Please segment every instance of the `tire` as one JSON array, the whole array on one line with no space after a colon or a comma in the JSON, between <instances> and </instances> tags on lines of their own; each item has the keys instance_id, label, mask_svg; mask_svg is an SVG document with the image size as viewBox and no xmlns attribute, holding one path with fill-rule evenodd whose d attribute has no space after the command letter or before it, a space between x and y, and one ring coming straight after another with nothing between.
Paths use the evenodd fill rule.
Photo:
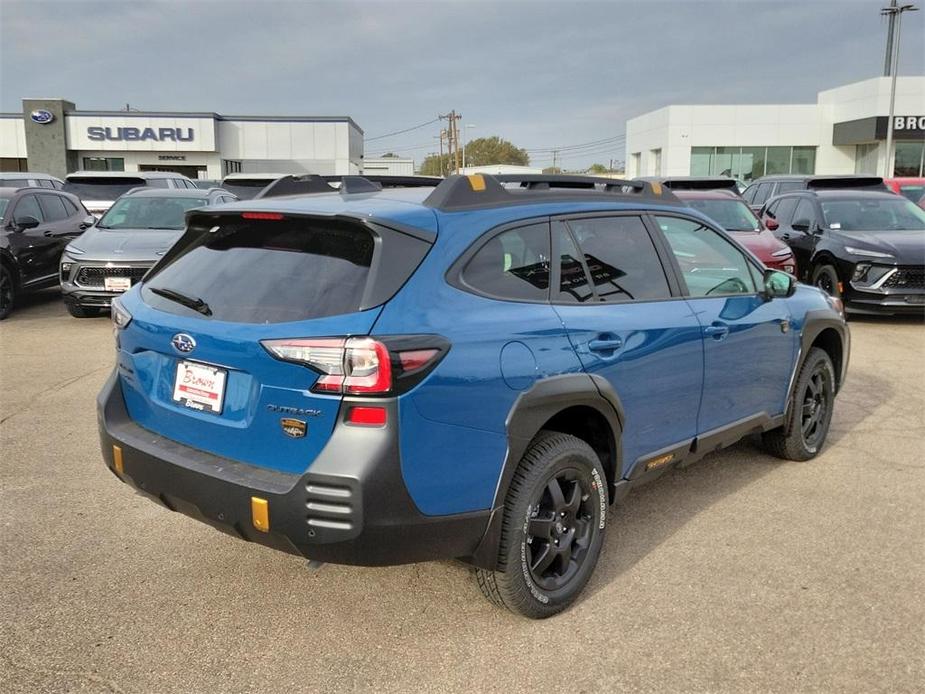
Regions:
<instances>
[{"instance_id":1,"label":"tire","mask_svg":"<svg viewBox=\"0 0 925 694\"><path fill-rule=\"evenodd\" d=\"M100 315L100 309L84 307L78 304L70 303L66 303L66 307L68 312L72 317L79 318L95 317Z\"/></svg>"},{"instance_id":2,"label":"tire","mask_svg":"<svg viewBox=\"0 0 925 694\"><path fill-rule=\"evenodd\" d=\"M12 311L15 305L17 297L17 289L15 279L11 271L5 263L0 263L0 320L6 319Z\"/></svg>"},{"instance_id":3,"label":"tire","mask_svg":"<svg viewBox=\"0 0 925 694\"><path fill-rule=\"evenodd\" d=\"M770 453L780 458L795 461L805 461L814 458L824 445L831 421L834 403L835 387L835 371L831 360L826 352L818 348L812 348L800 369L789 404L788 412L782 427L762 434L763 447Z\"/></svg>"},{"instance_id":4,"label":"tire","mask_svg":"<svg viewBox=\"0 0 925 694\"><path fill-rule=\"evenodd\" d=\"M476 577L483 594L494 603L526 617L537 619L549 617L562 611L574 602L593 573L603 544L608 499L605 472L599 458L587 443L573 436L556 432L542 431L536 437L518 465L506 496L496 570L476 569Z\"/></svg>"},{"instance_id":5,"label":"tire","mask_svg":"<svg viewBox=\"0 0 925 694\"><path fill-rule=\"evenodd\" d=\"M821 265L815 269L812 275L812 284L821 289L831 296L841 298L841 291L839 291L839 281L836 269L830 265Z\"/></svg>"}]
</instances>

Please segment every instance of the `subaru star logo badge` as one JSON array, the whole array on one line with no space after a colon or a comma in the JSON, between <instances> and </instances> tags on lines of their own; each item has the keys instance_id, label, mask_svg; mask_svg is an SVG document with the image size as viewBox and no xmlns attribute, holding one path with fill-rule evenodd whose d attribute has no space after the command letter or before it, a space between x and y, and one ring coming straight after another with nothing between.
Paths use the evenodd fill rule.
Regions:
<instances>
[{"instance_id":1,"label":"subaru star logo badge","mask_svg":"<svg viewBox=\"0 0 925 694\"><path fill-rule=\"evenodd\" d=\"M191 336L184 333L179 333L174 336L171 341L172 346L179 352L186 354L192 352L196 346L196 340Z\"/></svg>"},{"instance_id":2,"label":"subaru star logo badge","mask_svg":"<svg viewBox=\"0 0 925 694\"><path fill-rule=\"evenodd\" d=\"M31 112L30 116L32 121L41 124L48 124L54 120L54 114L48 110L40 109Z\"/></svg>"}]
</instances>

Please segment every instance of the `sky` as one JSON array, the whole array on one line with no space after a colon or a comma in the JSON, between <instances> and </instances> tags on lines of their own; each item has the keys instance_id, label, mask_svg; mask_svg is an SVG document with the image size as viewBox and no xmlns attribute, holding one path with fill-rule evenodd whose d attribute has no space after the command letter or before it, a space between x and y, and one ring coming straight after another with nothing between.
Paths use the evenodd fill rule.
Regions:
<instances>
[{"instance_id":1,"label":"sky","mask_svg":"<svg viewBox=\"0 0 925 694\"><path fill-rule=\"evenodd\" d=\"M380 136L426 123L454 109L461 115L467 138L498 135L529 151L533 165L549 166L552 148L598 143L561 152L558 163L569 170L622 159L626 119L672 103L813 103L817 91L882 74L886 26L878 11L888 0L789 0L551 2L387 2L168 1L0 0L0 112L21 112L21 97L65 97L84 110L118 110L126 106L145 111L206 111L232 115L349 115L365 130L367 158L388 151L420 159L437 149L438 122L391 137ZM925 74L925 10L904 14L899 74Z\"/></svg>"}]
</instances>

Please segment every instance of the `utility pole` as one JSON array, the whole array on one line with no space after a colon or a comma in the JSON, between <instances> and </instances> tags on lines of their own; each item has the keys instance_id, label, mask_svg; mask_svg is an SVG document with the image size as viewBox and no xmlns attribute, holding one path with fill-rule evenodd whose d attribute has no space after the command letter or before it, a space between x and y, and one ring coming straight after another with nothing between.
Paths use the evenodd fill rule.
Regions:
<instances>
[{"instance_id":1,"label":"utility pole","mask_svg":"<svg viewBox=\"0 0 925 694\"><path fill-rule=\"evenodd\" d=\"M555 173L557 159L558 151L557 149L553 149L553 153L552 164L553 173Z\"/></svg>"},{"instance_id":2,"label":"utility pole","mask_svg":"<svg viewBox=\"0 0 925 694\"><path fill-rule=\"evenodd\" d=\"M457 114L454 109L448 114L438 116L442 120L447 120L448 122L446 133L448 144L448 155L450 159L450 164L453 168L456 174L460 173L461 159L461 153L459 143L459 136L458 121L462 118L461 114Z\"/></svg>"},{"instance_id":3,"label":"utility pole","mask_svg":"<svg viewBox=\"0 0 925 694\"><path fill-rule=\"evenodd\" d=\"M445 129L441 129L439 139L439 159L440 175L444 176L446 172L445 171L443 156L443 142L446 135L447 134Z\"/></svg>"},{"instance_id":4,"label":"utility pole","mask_svg":"<svg viewBox=\"0 0 925 694\"><path fill-rule=\"evenodd\" d=\"M888 77L892 74L891 69L894 46L894 37L895 21L896 17L894 13L898 4L897 0L891 0L889 8L884 8L890 10L890 14L886 15L888 24L883 76ZM881 15L885 14L882 10Z\"/></svg>"},{"instance_id":5,"label":"utility pole","mask_svg":"<svg viewBox=\"0 0 925 694\"><path fill-rule=\"evenodd\" d=\"M910 3L899 6L893 1L889 7L881 9L881 15L889 16L892 22L895 18L895 32L893 36L893 54L891 60L891 84L889 114L887 125L887 134L884 171L883 176L888 177L893 176L893 135L895 115L895 97L898 69L902 14L907 11L915 11L919 9Z\"/></svg>"}]
</instances>

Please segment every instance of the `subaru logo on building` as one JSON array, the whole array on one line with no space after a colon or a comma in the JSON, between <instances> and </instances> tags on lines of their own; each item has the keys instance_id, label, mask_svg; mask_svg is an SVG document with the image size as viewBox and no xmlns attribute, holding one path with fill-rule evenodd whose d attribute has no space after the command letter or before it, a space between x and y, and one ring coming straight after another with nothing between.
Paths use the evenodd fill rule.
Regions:
<instances>
[{"instance_id":1,"label":"subaru logo on building","mask_svg":"<svg viewBox=\"0 0 925 694\"><path fill-rule=\"evenodd\" d=\"M48 110L42 109L37 110L33 110L30 115L32 121L41 124L48 124L54 120L54 114Z\"/></svg>"},{"instance_id":2,"label":"subaru logo on building","mask_svg":"<svg viewBox=\"0 0 925 694\"><path fill-rule=\"evenodd\" d=\"M171 341L172 346L179 352L186 354L192 352L196 346L196 340L191 336L184 333L180 333L175 335L174 335Z\"/></svg>"}]
</instances>

